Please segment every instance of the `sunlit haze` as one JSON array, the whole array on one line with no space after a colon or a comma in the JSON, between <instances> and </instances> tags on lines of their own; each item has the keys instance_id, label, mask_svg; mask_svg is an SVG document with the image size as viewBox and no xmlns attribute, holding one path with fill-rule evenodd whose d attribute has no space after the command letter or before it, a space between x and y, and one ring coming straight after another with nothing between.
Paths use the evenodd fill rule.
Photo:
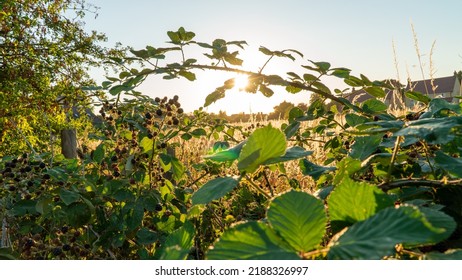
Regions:
<instances>
[{"instance_id":1,"label":"sunlit haze","mask_svg":"<svg viewBox=\"0 0 462 280\"><path fill-rule=\"evenodd\" d=\"M166 47L168 39L166 32L170 30L176 31L181 26L196 33L195 40L209 43L217 38L231 40L245 40L248 44L240 56L244 61L243 68L250 71L258 71L268 58L257 50L261 45L273 50L296 49L305 55L295 61L278 58L271 61L263 73L284 75L288 71L300 71L299 65L307 65L309 60L330 62L333 67L348 67L355 74L364 74L374 80L393 78L405 83L408 77L415 80L422 79L421 69L418 63L411 24L415 27L419 47L422 57L425 78L447 76L462 69L462 38L459 33L459 15L462 5L461 1L404 1L400 0L384 1L368 1L364 0L350 1L304 1L300 0L232 1L200 0L196 1L94 0L89 2L100 7L98 18L88 18L86 28L106 33L109 47L117 42L139 49L147 46ZM186 111L191 111L204 105L205 97L235 75L201 70L196 72L197 81L191 82L183 79L165 81L160 77L149 78L138 90L153 96L180 96L180 101ZM205 109L210 112L225 111L229 114L243 112L247 113L268 112L284 100L296 104L309 101L309 93L289 94L282 88L276 88L273 97L267 98L260 93L253 94L238 90L243 86L239 84L223 98ZM205 60L201 48L186 49L187 56ZM324 81L332 88L347 88L341 81ZM104 80L103 72L95 71L91 74L99 83ZM393 54L393 41L396 51L396 66ZM435 47L430 57L430 50L433 43ZM245 83L245 77L239 77L240 82ZM434 66L430 70L430 58Z\"/></svg>"}]
</instances>

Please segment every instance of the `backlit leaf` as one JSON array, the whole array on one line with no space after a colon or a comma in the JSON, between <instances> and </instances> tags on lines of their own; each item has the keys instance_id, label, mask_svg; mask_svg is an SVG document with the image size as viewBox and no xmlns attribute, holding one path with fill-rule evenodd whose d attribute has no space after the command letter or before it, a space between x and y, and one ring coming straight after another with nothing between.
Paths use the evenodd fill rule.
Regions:
<instances>
[{"instance_id":1,"label":"backlit leaf","mask_svg":"<svg viewBox=\"0 0 462 280\"><path fill-rule=\"evenodd\" d=\"M315 248L320 244L325 233L327 218L324 208L323 202L304 192L291 191L274 199L270 205L267 214L268 221L275 231L279 233L283 238L287 242L296 250L300 252L307 252Z\"/></svg>"},{"instance_id":2,"label":"backlit leaf","mask_svg":"<svg viewBox=\"0 0 462 280\"><path fill-rule=\"evenodd\" d=\"M233 178L229 177L223 178L218 178L211 180L206 183L192 195L192 201L193 205L200 204L206 204L212 201L220 198L224 196L230 192L238 185L239 181Z\"/></svg>"},{"instance_id":3,"label":"backlit leaf","mask_svg":"<svg viewBox=\"0 0 462 280\"><path fill-rule=\"evenodd\" d=\"M252 222L242 223L226 230L220 238L214 245L212 249L207 252L207 259L214 260L299 260L300 258L296 253L296 252L288 248L288 247L283 241L266 223L253 221Z\"/></svg>"}]
</instances>

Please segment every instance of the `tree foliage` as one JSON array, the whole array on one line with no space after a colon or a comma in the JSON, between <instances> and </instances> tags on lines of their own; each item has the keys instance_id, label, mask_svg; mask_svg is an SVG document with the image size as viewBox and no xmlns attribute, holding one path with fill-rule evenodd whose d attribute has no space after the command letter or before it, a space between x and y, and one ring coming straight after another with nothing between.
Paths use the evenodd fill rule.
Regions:
<instances>
[{"instance_id":1,"label":"tree foliage","mask_svg":"<svg viewBox=\"0 0 462 280\"><path fill-rule=\"evenodd\" d=\"M59 135L59 131L70 121L71 106L88 103L88 95L82 90L82 86L93 84L87 73L90 66L101 65L102 59L110 55L109 51L97 45L106 39L104 35L96 32L86 33L81 19L87 14L97 12L82 0L23 0L19 1L5 0L1 2L0 23L0 123L1 127L0 138L3 144L0 150L0 156L34 149L46 152L50 147L50 134Z\"/></svg>"}]
</instances>

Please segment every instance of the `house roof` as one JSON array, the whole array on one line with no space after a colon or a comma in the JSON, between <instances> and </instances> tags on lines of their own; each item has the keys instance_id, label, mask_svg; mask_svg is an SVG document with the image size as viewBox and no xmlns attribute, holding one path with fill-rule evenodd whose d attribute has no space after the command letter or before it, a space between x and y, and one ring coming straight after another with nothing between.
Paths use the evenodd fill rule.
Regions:
<instances>
[{"instance_id":1,"label":"house roof","mask_svg":"<svg viewBox=\"0 0 462 280\"><path fill-rule=\"evenodd\" d=\"M444 77L433 79L433 85L437 88L433 91L431 79L415 81L407 85L406 90L411 90L425 94L440 94L449 92L453 92L455 82L457 78L455 74L452 76Z\"/></svg>"}]
</instances>

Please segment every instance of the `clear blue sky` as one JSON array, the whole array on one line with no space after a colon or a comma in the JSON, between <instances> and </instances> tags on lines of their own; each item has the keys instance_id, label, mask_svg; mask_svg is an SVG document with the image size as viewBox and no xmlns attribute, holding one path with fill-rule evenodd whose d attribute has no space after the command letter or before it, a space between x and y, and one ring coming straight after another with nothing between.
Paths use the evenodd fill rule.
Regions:
<instances>
[{"instance_id":1,"label":"clear blue sky","mask_svg":"<svg viewBox=\"0 0 462 280\"><path fill-rule=\"evenodd\" d=\"M86 28L106 33L109 39L109 45L119 42L137 49L150 45L157 47L166 46L167 31L176 30L181 26L196 33L196 41L209 42L217 38L228 40L247 40L249 52L242 56L250 69L257 70L264 58L257 50L260 45L273 50L292 48L300 51L306 56L294 64L289 61L277 61L267 71L289 71L298 64L307 64L306 59L330 62L333 66L351 68L354 74L363 73L371 79L398 78L393 58L392 40L395 42L400 80L404 84L409 74L413 80L421 79L411 26L412 21L418 37L426 79L429 75L429 60L432 43L436 42L432 57L436 77L452 75L454 70L462 70L462 32L460 26L460 12L462 8L462 1L451 0L429 1L402 0L374 1L361 0L351 1L333 0L329 1L295 0L235 0L231 1L209 0L171 0L167 1L145 0L87 0L100 8L97 19L87 19ZM141 87L142 91L153 96L171 96L178 93L187 112L196 109L203 104L205 97L229 77L214 73L198 74L198 81L193 83L181 80L165 81L154 77ZM306 102L309 97L306 93L294 95L287 94L281 89L271 98L235 92L210 107L209 111L226 110L230 113L243 112L271 111L274 106L285 100L295 103ZM331 86L345 88L341 84L327 81ZM202 56L192 51L190 56ZM95 72L97 81L103 79Z\"/></svg>"}]
</instances>

